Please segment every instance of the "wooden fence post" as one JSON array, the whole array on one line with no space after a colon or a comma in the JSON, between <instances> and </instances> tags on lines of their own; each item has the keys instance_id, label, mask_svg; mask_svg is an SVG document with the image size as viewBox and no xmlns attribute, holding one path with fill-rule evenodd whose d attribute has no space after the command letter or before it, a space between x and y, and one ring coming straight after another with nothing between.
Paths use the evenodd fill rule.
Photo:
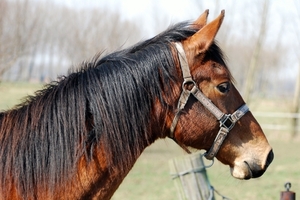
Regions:
<instances>
[{"instance_id":1,"label":"wooden fence post","mask_svg":"<svg viewBox=\"0 0 300 200\"><path fill-rule=\"evenodd\" d=\"M186 156L175 158L169 161L170 171L174 181L175 187L177 188L179 199L184 200L215 200L213 187L210 184L207 176L206 169L206 165L205 167L202 157L203 157L200 153L191 154Z\"/></svg>"}]
</instances>

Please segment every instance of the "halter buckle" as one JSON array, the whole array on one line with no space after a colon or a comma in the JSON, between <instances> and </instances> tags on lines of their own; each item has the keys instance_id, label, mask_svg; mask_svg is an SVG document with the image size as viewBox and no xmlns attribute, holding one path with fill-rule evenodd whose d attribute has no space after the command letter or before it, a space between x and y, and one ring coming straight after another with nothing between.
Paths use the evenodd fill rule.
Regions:
<instances>
[{"instance_id":1,"label":"halter buckle","mask_svg":"<svg viewBox=\"0 0 300 200\"><path fill-rule=\"evenodd\" d=\"M220 119L220 127L224 127L224 128L228 129L228 131L232 129L235 124L234 120L231 118L231 114L223 114L225 115L221 118L223 119Z\"/></svg>"},{"instance_id":2,"label":"halter buckle","mask_svg":"<svg viewBox=\"0 0 300 200\"><path fill-rule=\"evenodd\" d=\"M190 77L186 77L185 79L184 77L184 80L182 84L182 89L184 90L186 90L191 91L186 87L188 84L192 84L194 87L196 85L195 81Z\"/></svg>"}]
</instances>

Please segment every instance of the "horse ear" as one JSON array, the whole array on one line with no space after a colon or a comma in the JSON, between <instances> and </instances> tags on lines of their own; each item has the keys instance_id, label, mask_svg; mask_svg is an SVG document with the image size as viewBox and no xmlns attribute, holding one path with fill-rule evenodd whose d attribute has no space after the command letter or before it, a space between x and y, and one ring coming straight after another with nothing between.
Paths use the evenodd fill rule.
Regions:
<instances>
[{"instance_id":1,"label":"horse ear","mask_svg":"<svg viewBox=\"0 0 300 200\"><path fill-rule=\"evenodd\" d=\"M214 20L206 25L197 32L187 40L187 45L196 51L197 54L205 52L210 46L213 42L216 35L222 23L224 18L225 12L226 11L222 10L220 15ZM201 16L198 18L202 18Z\"/></svg>"},{"instance_id":2,"label":"horse ear","mask_svg":"<svg viewBox=\"0 0 300 200\"><path fill-rule=\"evenodd\" d=\"M207 22L207 19L209 12L208 8L206 11L205 9L205 12L200 15L197 20L193 22L193 26L194 25L201 27L205 26Z\"/></svg>"}]
</instances>

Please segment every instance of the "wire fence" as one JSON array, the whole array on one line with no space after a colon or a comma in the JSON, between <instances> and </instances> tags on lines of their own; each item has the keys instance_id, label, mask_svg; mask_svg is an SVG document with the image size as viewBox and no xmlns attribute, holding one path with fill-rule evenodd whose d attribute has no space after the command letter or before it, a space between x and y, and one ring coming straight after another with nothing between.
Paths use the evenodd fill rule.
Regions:
<instances>
[{"instance_id":1,"label":"wire fence","mask_svg":"<svg viewBox=\"0 0 300 200\"><path fill-rule=\"evenodd\" d=\"M299 132L300 132L300 126L299 122L300 117L300 113L296 113L278 112L253 112L253 114L257 119L264 130L271 130L284 131L291 132L291 134L295 134Z\"/></svg>"}]
</instances>

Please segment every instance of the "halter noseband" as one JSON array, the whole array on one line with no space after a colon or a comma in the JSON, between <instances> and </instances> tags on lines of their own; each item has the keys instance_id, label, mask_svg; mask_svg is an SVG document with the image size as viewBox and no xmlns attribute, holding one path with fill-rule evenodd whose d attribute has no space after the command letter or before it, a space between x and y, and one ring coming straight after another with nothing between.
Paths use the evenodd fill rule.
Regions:
<instances>
[{"instance_id":1,"label":"halter noseband","mask_svg":"<svg viewBox=\"0 0 300 200\"><path fill-rule=\"evenodd\" d=\"M181 43L177 42L179 43L174 43L177 50L181 68L183 75L184 80L182 86L182 92L178 101L177 110L174 118L170 128L170 138L174 138L174 131L179 119L180 113L184 108L191 94L199 101L203 104L203 106L211 112L217 119L220 123L220 129L209 151L205 153L205 157L211 161L215 156L219 150L228 133L234 126L237 121L245 114L249 111L249 109L246 104L243 105L239 108L232 114L226 114L224 113L212 103L212 101L203 94L197 86L190 73L189 67L188 65L186 56ZM194 86L190 90L185 87L186 84L191 84Z\"/></svg>"}]
</instances>

